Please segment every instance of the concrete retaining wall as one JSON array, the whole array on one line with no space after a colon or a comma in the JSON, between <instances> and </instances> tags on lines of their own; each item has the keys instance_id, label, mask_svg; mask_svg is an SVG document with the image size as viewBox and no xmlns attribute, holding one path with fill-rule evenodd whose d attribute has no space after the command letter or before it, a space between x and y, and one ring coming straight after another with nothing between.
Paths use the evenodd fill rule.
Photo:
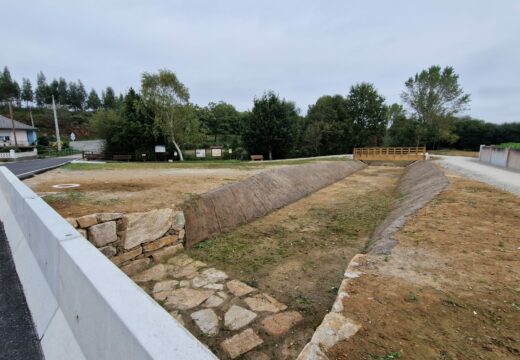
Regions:
<instances>
[{"instance_id":1,"label":"concrete retaining wall","mask_svg":"<svg viewBox=\"0 0 520 360\"><path fill-rule=\"evenodd\" d=\"M363 162L355 161L335 161L332 162L283 167L265 171L239 182L227 185L203 194L186 205L184 212L186 219L186 246L189 247L214 235L232 229L241 224L247 223L268 213L298 200L355 172L366 166Z\"/></svg>"},{"instance_id":2,"label":"concrete retaining wall","mask_svg":"<svg viewBox=\"0 0 520 360\"><path fill-rule=\"evenodd\" d=\"M8 170L0 166L0 218L3 223L17 270L45 357L49 360L62 359L215 359L217 358L101 253L70 225Z\"/></svg>"},{"instance_id":3,"label":"concrete retaining wall","mask_svg":"<svg viewBox=\"0 0 520 360\"><path fill-rule=\"evenodd\" d=\"M479 160L482 162L491 164L491 165L503 167L515 170L520 170L520 150L509 148L498 148L493 146L489 146L481 145L480 150L479 156Z\"/></svg>"}]
</instances>

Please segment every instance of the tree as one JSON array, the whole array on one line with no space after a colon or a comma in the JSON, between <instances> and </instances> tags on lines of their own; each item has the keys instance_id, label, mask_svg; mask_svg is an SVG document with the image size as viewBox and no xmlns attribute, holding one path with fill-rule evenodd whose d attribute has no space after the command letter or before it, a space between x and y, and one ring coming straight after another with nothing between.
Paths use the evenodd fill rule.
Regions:
<instances>
[{"instance_id":1,"label":"tree","mask_svg":"<svg viewBox=\"0 0 520 360\"><path fill-rule=\"evenodd\" d=\"M57 100L60 105L64 105L68 104L68 96L69 98L68 90L68 86L66 81L64 78L60 77L58 81L57 94Z\"/></svg>"},{"instance_id":2,"label":"tree","mask_svg":"<svg viewBox=\"0 0 520 360\"><path fill-rule=\"evenodd\" d=\"M291 148L293 137L294 124L298 116L294 103L279 98L279 96L271 91L267 91L262 97L254 99L254 105L251 114L246 120L244 126L243 139L246 146L251 153L267 155L270 161L275 157L285 157Z\"/></svg>"},{"instance_id":3,"label":"tree","mask_svg":"<svg viewBox=\"0 0 520 360\"><path fill-rule=\"evenodd\" d=\"M76 111L84 109L85 102L87 95L84 87L81 81L79 79L77 83L70 82L68 88L68 104Z\"/></svg>"},{"instance_id":4,"label":"tree","mask_svg":"<svg viewBox=\"0 0 520 360\"><path fill-rule=\"evenodd\" d=\"M101 109L93 115L91 123L93 128L98 136L105 140L105 152L109 153L132 154L138 154L150 152L153 147L155 142L153 114L149 113L149 109L145 108L140 103L140 96L131 88L124 98L122 106L119 111Z\"/></svg>"},{"instance_id":5,"label":"tree","mask_svg":"<svg viewBox=\"0 0 520 360\"><path fill-rule=\"evenodd\" d=\"M348 117L352 119L352 127L354 135L354 144L357 146L377 146L382 144L386 132L386 128L388 120L387 113L387 108L384 102L384 97L380 95L372 84L366 83L363 83L352 86L346 100L346 112Z\"/></svg>"},{"instance_id":6,"label":"tree","mask_svg":"<svg viewBox=\"0 0 520 360\"><path fill-rule=\"evenodd\" d=\"M155 74L145 73L142 76L141 85L142 101L144 105L152 111L155 123L167 140L171 142L179 154L180 161L184 160L180 146L197 136L199 131L198 121L191 106L189 106L189 90L178 79L175 73L164 69Z\"/></svg>"},{"instance_id":7,"label":"tree","mask_svg":"<svg viewBox=\"0 0 520 360\"><path fill-rule=\"evenodd\" d=\"M30 103L34 100L34 96L31 83L29 79L23 77L22 82L21 99L26 102L26 107L29 107L29 103Z\"/></svg>"},{"instance_id":8,"label":"tree","mask_svg":"<svg viewBox=\"0 0 520 360\"><path fill-rule=\"evenodd\" d=\"M60 105L64 105L59 102L59 84L58 80L54 79L49 85L49 96L54 96L55 102L56 102Z\"/></svg>"},{"instance_id":9,"label":"tree","mask_svg":"<svg viewBox=\"0 0 520 360\"><path fill-rule=\"evenodd\" d=\"M457 139L453 135L453 117L462 111L467 109L470 99L470 94L465 94L458 82L459 77L455 72L453 68L448 66L443 69L439 66L433 66L409 78L405 83L405 90L401 95L403 102L410 108L413 117L417 118L432 143L434 147L438 142L443 141L452 142Z\"/></svg>"},{"instance_id":10,"label":"tree","mask_svg":"<svg viewBox=\"0 0 520 360\"><path fill-rule=\"evenodd\" d=\"M351 150L352 144L352 120L347 113L347 102L345 98L340 95L329 96L327 95L319 98L314 105L310 105L303 126L302 143L300 146L308 149L307 154L316 155L324 155L344 153Z\"/></svg>"},{"instance_id":11,"label":"tree","mask_svg":"<svg viewBox=\"0 0 520 360\"><path fill-rule=\"evenodd\" d=\"M14 100L20 98L20 90L19 86L16 81L13 81L9 69L6 67L4 67L3 71L0 75L0 101L5 101L5 102Z\"/></svg>"},{"instance_id":12,"label":"tree","mask_svg":"<svg viewBox=\"0 0 520 360\"><path fill-rule=\"evenodd\" d=\"M42 107L45 105L50 103L49 94L50 92L47 84L45 75L40 71L37 75L37 86L35 92L35 99L38 106Z\"/></svg>"},{"instance_id":13,"label":"tree","mask_svg":"<svg viewBox=\"0 0 520 360\"><path fill-rule=\"evenodd\" d=\"M240 115L233 105L222 102L216 103L210 102L207 107L197 109L196 112L202 124L207 130L208 133L214 137L214 143L217 144L217 135L237 134L239 130Z\"/></svg>"},{"instance_id":14,"label":"tree","mask_svg":"<svg viewBox=\"0 0 520 360\"><path fill-rule=\"evenodd\" d=\"M388 108L388 117L390 126L387 132L387 136L386 145L395 147L412 146L419 146L420 137L419 124L416 119L408 118L402 105L395 103Z\"/></svg>"},{"instance_id":15,"label":"tree","mask_svg":"<svg viewBox=\"0 0 520 360\"><path fill-rule=\"evenodd\" d=\"M92 89L89 94L86 102L87 108L92 110L94 111L98 110L101 106L102 104L100 99L97 93L94 89Z\"/></svg>"},{"instance_id":16,"label":"tree","mask_svg":"<svg viewBox=\"0 0 520 360\"><path fill-rule=\"evenodd\" d=\"M115 109L116 107L116 100L115 93L112 87L108 86L105 91L102 91L102 99L103 107L106 109Z\"/></svg>"}]
</instances>

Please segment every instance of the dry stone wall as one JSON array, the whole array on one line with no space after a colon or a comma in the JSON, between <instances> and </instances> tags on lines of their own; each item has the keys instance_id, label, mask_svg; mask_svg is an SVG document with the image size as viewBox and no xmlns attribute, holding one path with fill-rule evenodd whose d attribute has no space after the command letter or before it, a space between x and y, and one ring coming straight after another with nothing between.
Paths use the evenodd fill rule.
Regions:
<instances>
[{"instance_id":1,"label":"dry stone wall","mask_svg":"<svg viewBox=\"0 0 520 360\"><path fill-rule=\"evenodd\" d=\"M177 209L165 208L145 212L122 214L124 213L105 213L91 214L76 218L70 218L66 220L116 265L129 275L135 274L149 265L152 261L159 262L163 259L172 256L183 249L185 220L183 212Z\"/></svg>"},{"instance_id":2,"label":"dry stone wall","mask_svg":"<svg viewBox=\"0 0 520 360\"><path fill-rule=\"evenodd\" d=\"M364 163L357 161L334 161L330 162L283 167L262 172L237 183L229 184L203 194L199 197L186 204L184 211L187 220L186 227L187 240L185 245L189 247L214 235L231 229L265 215L270 212L292 203L365 167Z\"/></svg>"}]
</instances>

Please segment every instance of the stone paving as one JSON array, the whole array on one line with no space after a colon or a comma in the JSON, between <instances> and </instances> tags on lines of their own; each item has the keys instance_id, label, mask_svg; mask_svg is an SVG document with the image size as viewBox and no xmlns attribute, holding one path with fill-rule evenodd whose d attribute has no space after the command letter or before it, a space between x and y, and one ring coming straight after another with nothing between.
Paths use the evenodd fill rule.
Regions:
<instances>
[{"instance_id":1,"label":"stone paving","mask_svg":"<svg viewBox=\"0 0 520 360\"><path fill-rule=\"evenodd\" d=\"M216 353L234 359L244 354L249 359L271 359L265 352L251 350L258 349L263 344L270 344L286 334L304 318L298 311L288 310L288 307L271 296L238 280L230 279L226 273L191 258L184 252L170 258L164 263L154 265L139 273L132 276L133 280L142 287L176 319Z\"/></svg>"}]
</instances>

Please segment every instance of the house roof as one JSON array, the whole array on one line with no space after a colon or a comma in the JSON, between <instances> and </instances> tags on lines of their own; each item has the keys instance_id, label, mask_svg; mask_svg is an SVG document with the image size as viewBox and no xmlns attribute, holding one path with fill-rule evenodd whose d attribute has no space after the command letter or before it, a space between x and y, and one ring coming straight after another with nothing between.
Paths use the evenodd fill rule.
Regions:
<instances>
[{"instance_id":1,"label":"house roof","mask_svg":"<svg viewBox=\"0 0 520 360\"><path fill-rule=\"evenodd\" d=\"M11 119L8 118L4 116L0 115L0 129L7 129L11 130L12 128L12 124ZM18 130L36 130L36 128L31 126L15 120L15 128Z\"/></svg>"}]
</instances>

